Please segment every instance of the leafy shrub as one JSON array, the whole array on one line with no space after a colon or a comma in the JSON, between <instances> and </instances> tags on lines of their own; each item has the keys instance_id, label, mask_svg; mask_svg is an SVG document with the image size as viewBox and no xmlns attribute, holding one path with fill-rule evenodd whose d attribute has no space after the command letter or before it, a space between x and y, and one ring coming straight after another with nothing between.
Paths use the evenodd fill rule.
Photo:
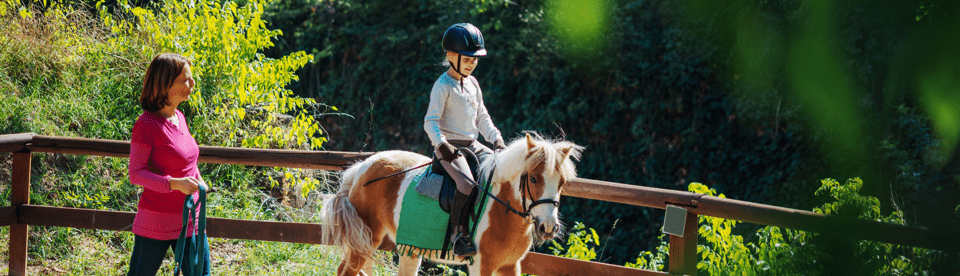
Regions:
<instances>
[{"instance_id":1,"label":"leafy shrub","mask_svg":"<svg viewBox=\"0 0 960 276\"><path fill-rule=\"evenodd\" d=\"M945 253L928 249L891 244L865 240L856 241L852 244L847 241L834 242L836 238L826 238L816 243L821 244L823 252L839 252L852 251L855 258L860 265L859 267L848 264L834 264L825 259L824 264L840 266L857 274L892 275L927 275L932 273L931 269L936 261L943 261ZM813 211L817 213L843 216L901 225L907 225L901 210L895 210L885 217L881 215L879 200L875 197L859 195L863 182L858 178L848 179L844 185L833 179L822 179L823 186L817 190L817 195L829 197L833 202L828 202ZM832 256L834 260L843 259Z\"/></svg>"},{"instance_id":2,"label":"leafy shrub","mask_svg":"<svg viewBox=\"0 0 960 276\"><path fill-rule=\"evenodd\" d=\"M705 216L699 216L699 238L707 243L697 245L697 253L701 260L696 266L699 271L708 275L817 275L823 270L815 262L820 253L808 241L808 233L788 229L782 232L779 227L768 226L756 231L757 242L745 242L743 236L732 234L739 221ZM669 245L661 235L661 243L656 252L642 252L634 263L627 263L626 266L659 271L663 270L669 254ZM724 194L717 195L717 191L699 183L690 183L689 191L724 198Z\"/></svg>"},{"instance_id":3,"label":"leafy shrub","mask_svg":"<svg viewBox=\"0 0 960 276\"><path fill-rule=\"evenodd\" d=\"M599 237L596 231L592 228L587 229L585 225L581 222L576 222L574 227L568 237L565 245L562 245L555 240L551 240L552 245L550 249L553 255L587 261L594 261L597 257L597 253L593 245L600 246Z\"/></svg>"},{"instance_id":4,"label":"leafy shrub","mask_svg":"<svg viewBox=\"0 0 960 276\"><path fill-rule=\"evenodd\" d=\"M668 242L669 238L663 233L658 239L660 240L660 244L656 247L655 251L642 251L637 258L635 262L631 263L629 262L624 265L627 267L657 271L664 271L669 259L669 244Z\"/></svg>"},{"instance_id":5,"label":"leafy shrub","mask_svg":"<svg viewBox=\"0 0 960 276\"><path fill-rule=\"evenodd\" d=\"M198 139L205 143L224 146L271 147L312 149L321 147L324 139L314 136L322 133L312 114L300 111L317 105L312 99L295 97L284 86L299 78L293 72L311 60L312 56L301 51L276 59L267 58L257 52L273 45L271 39L281 34L278 30L267 29L262 18L264 1L251 1L241 7L229 0L219 4L206 1L167 1L157 13L147 9L122 5L121 13L133 16L127 19L115 18L101 5L101 19L116 33L145 35L156 44L155 52L173 52L192 57L195 77L199 80L197 89L188 100L191 110L196 113L193 117L202 127L198 129ZM277 115L295 111L295 117L287 124L281 124ZM122 41L111 40L112 46L123 47ZM249 113L256 118L246 118ZM131 36L116 36L123 39Z\"/></svg>"},{"instance_id":6,"label":"leafy shrub","mask_svg":"<svg viewBox=\"0 0 960 276\"><path fill-rule=\"evenodd\" d=\"M937 265L943 265L951 255L931 250L863 240L852 243L848 240L822 237L814 233L770 226L766 226L755 233L756 242L745 242L743 237L732 233L739 221L705 216L700 216L699 236L702 244L698 244L697 251L701 260L697 266L699 272L709 275L817 275L840 272L859 275L927 275L932 273L931 268ZM821 180L822 186L816 194L830 197L830 201L813 210L817 213L848 216L863 219L905 225L900 211L894 211L887 217L880 216L878 199L868 196L863 196L858 193L863 184L859 178L853 178L842 184L832 179ZM661 244L656 252L642 252L634 263L627 263L626 266L660 271L664 269L665 263L668 258L669 246L661 235ZM724 198L724 194L717 195L716 191L699 183L690 183L689 191ZM854 245L854 258L844 258L842 246ZM844 263L837 263L835 259L843 259Z\"/></svg>"},{"instance_id":7,"label":"leafy shrub","mask_svg":"<svg viewBox=\"0 0 960 276\"><path fill-rule=\"evenodd\" d=\"M206 145L296 149L320 149L326 139L316 118L321 114L320 109L337 109L316 103L313 99L296 97L285 86L299 78L293 72L312 60L312 56L300 51L275 59L266 57L259 52L274 45L272 39L280 35L281 31L268 29L262 19L265 1L250 1L241 7L234 1L219 2L181 0L169 0L155 11L123 3L119 5L115 17L101 1L98 5L100 17L115 35L109 41L110 46L119 48L136 46L128 41L138 36L143 36L154 44L144 46L142 50L149 53L170 52L180 53L193 59L193 71L199 82L189 100L189 109L185 111L198 142ZM291 187L300 187L302 196L320 185L319 180L309 177L304 170L282 169L281 180ZM277 179L269 178L272 186L282 184Z\"/></svg>"},{"instance_id":8,"label":"leafy shrub","mask_svg":"<svg viewBox=\"0 0 960 276\"><path fill-rule=\"evenodd\" d=\"M757 231L755 235L758 239L757 243L751 242L745 242L742 236L731 234L738 221L706 216L700 216L700 226L699 231L700 237L706 240L706 245L698 245L698 253L704 259L697 264L698 270L705 271L711 275L813 275L822 273L822 268L818 266L816 261L821 255L809 241L810 235L806 232L789 229L782 231L779 227L767 226ZM698 183L691 183L688 189L692 192L725 198L724 194L717 195L716 191Z\"/></svg>"}]
</instances>

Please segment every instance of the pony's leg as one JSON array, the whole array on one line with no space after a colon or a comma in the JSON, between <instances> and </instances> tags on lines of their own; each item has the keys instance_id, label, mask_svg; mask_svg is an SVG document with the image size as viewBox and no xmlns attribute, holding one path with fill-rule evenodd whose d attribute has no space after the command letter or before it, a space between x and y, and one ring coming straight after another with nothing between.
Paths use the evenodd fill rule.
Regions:
<instances>
[{"instance_id":1,"label":"pony's leg","mask_svg":"<svg viewBox=\"0 0 960 276\"><path fill-rule=\"evenodd\" d=\"M374 273L374 262L372 261L368 261L364 267L361 273L362 274L373 275Z\"/></svg>"},{"instance_id":2,"label":"pony's leg","mask_svg":"<svg viewBox=\"0 0 960 276\"><path fill-rule=\"evenodd\" d=\"M472 276L476 276L481 275L480 265L479 258L480 255L476 255L474 261L475 261L474 265L469 265L467 266L468 270L468 275Z\"/></svg>"},{"instance_id":3,"label":"pony's leg","mask_svg":"<svg viewBox=\"0 0 960 276\"><path fill-rule=\"evenodd\" d=\"M416 276L419 270L422 260L421 256L409 256L411 257L403 256L399 256L399 265L398 276Z\"/></svg>"},{"instance_id":4,"label":"pony's leg","mask_svg":"<svg viewBox=\"0 0 960 276\"><path fill-rule=\"evenodd\" d=\"M353 253L355 252L351 252L345 256L345 257L338 268L338 276L347 276L368 275L361 270L365 265L368 261L365 257L359 254Z\"/></svg>"},{"instance_id":5,"label":"pony's leg","mask_svg":"<svg viewBox=\"0 0 960 276\"><path fill-rule=\"evenodd\" d=\"M495 271L495 275L512 276L519 276L521 275L520 266L516 264L512 264L508 265L505 265L499 268Z\"/></svg>"}]
</instances>

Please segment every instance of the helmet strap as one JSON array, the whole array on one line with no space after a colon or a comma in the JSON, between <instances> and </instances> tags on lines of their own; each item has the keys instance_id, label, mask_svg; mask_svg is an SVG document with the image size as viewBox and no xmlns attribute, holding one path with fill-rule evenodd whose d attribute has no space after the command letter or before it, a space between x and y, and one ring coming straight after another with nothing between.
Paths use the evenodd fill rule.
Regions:
<instances>
[{"instance_id":1,"label":"helmet strap","mask_svg":"<svg viewBox=\"0 0 960 276\"><path fill-rule=\"evenodd\" d=\"M461 91L465 93L465 90L463 82L464 76L460 70L460 67L462 58L462 54L458 53L457 64L457 65L455 68L456 72L458 73L460 77L459 79L461 87Z\"/></svg>"}]
</instances>

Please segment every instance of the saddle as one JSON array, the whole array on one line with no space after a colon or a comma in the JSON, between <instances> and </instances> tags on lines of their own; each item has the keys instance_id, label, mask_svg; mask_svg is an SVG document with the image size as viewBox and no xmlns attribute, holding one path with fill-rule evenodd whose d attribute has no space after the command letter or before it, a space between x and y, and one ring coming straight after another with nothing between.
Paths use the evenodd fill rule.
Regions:
<instances>
[{"instance_id":1,"label":"saddle","mask_svg":"<svg viewBox=\"0 0 960 276\"><path fill-rule=\"evenodd\" d=\"M440 162L440 159L434 154L431 169L418 184L415 189L418 193L436 200L443 211L450 213L457 188L456 184L453 178L449 176ZM466 160L474 180L479 179L479 159L472 151L465 149L458 149ZM477 196L475 192L472 192L467 207L473 207Z\"/></svg>"}]
</instances>

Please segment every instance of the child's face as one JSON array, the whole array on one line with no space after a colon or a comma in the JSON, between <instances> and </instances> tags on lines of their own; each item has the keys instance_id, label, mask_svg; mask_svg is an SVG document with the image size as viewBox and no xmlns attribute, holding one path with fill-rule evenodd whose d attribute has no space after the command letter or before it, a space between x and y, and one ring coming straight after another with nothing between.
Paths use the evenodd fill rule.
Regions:
<instances>
[{"instance_id":1,"label":"child's face","mask_svg":"<svg viewBox=\"0 0 960 276\"><path fill-rule=\"evenodd\" d=\"M479 59L475 57L471 57L462 55L460 55L460 64L459 62L460 73L465 76L471 75L473 71L476 67ZM449 61L453 66L457 66L457 60L458 54L451 52L447 52L447 57Z\"/></svg>"}]
</instances>

